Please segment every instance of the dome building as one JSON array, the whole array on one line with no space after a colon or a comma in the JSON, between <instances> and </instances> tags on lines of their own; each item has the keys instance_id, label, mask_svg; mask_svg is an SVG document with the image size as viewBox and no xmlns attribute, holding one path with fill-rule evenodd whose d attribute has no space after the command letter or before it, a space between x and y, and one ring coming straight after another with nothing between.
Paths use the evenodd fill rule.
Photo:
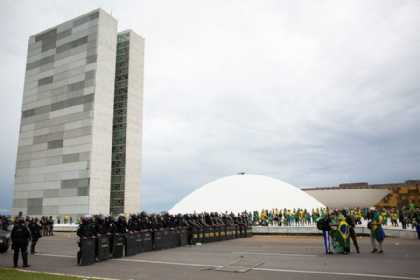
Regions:
<instances>
[{"instance_id":1,"label":"dome building","mask_svg":"<svg viewBox=\"0 0 420 280\"><path fill-rule=\"evenodd\" d=\"M236 213L245 211L252 211L264 209L302 208L309 209L326 207L322 203L298 188L285 182L265 176L257 175L240 174L226 177L216 180L205 185L189 194L176 204L169 212L173 214L182 213L205 212L223 212L227 211Z\"/></svg>"}]
</instances>

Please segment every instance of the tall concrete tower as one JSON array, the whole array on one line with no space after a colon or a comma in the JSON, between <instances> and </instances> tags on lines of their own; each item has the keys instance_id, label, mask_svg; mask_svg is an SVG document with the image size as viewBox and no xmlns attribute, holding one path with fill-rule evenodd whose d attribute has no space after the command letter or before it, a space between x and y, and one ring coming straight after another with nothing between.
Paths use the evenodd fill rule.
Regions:
<instances>
[{"instance_id":1,"label":"tall concrete tower","mask_svg":"<svg viewBox=\"0 0 420 280\"><path fill-rule=\"evenodd\" d=\"M29 37L29 42L16 167L14 197L12 214L22 211L25 215L78 216L85 214L108 214L114 206L121 212L134 212L139 210L140 166L142 117L143 71L143 39L133 32L117 33L117 21L103 10L98 9ZM126 75L120 72L124 68L117 59L121 59L121 44L119 40L125 33L129 39ZM117 200L115 182L118 173L123 175L119 187L124 199ZM119 88L125 89L125 94L120 94ZM114 148L125 152L113 152ZM113 159L123 154L123 158Z\"/></svg>"}]
</instances>

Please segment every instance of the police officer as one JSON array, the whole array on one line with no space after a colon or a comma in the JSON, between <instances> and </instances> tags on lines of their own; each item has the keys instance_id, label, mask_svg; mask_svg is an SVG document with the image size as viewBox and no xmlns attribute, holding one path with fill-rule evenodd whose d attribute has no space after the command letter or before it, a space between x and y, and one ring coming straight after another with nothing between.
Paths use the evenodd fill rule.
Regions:
<instances>
[{"instance_id":1,"label":"police officer","mask_svg":"<svg viewBox=\"0 0 420 280\"><path fill-rule=\"evenodd\" d=\"M14 267L17 267L18 263L19 256L19 252L20 250L22 256L23 262L23 267L29 267L27 249L29 241L31 237L31 235L28 229L25 224L25 219L24 221L23 217L18 217L16 222L13 228L11 233L12 247L14 251L13 259L14 265Z\"/></svg>"},{"instance_id":2,"label":"police officer","mask_svg":"<svg viewBox=\"0 0 420 280\"><path fill-rule=\"evenodd\" d=\"M95 236L95 228L93 223L92 222L91 216L85 215L87 216L81 217L81 222L77 231L77 235L78 235L80 239L85 239L90 238ZM79 250L77 254L77 263L80 264L81 256L81 252L80 250L81 244L80 240L78 243L79 247Z\"/></svg>"},{"instance_id":3,"label":"police officer","mask_svg":"<svg viewBox=\"0 0 420 280\"><path fill-rule=\"evenodd\" d=\"M30 249L31 254L35 254L36 253L35 249L37 242L42 235L41 234L41 227L38 223L38 218L37 218L30 220L28 227L31 234L31 245Z\"/></svg>"}]
</instances>

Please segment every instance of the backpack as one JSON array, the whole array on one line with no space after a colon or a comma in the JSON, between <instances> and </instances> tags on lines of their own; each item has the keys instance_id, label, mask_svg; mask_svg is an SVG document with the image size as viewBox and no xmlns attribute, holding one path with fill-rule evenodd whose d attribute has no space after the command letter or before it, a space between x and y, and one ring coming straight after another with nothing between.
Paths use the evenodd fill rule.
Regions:
<instances>
[{"instance_id":1,"label":"backpack","mask_svg":"<svg viewBox=\"0 0 420 280\"><path fill-rule=\"evenodd\" d=\"M325 218L319 218L316 223L317 228L320 230L325 230L327 226L327 222Z\"/></svg>"}]
</instances>

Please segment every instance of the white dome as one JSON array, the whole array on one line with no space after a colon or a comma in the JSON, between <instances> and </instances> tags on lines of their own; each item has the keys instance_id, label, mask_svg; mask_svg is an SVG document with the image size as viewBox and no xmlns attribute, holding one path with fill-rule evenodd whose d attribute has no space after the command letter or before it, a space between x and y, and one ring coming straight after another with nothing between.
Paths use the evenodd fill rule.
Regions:
<instances>
[{"instance_id":1,"label":"white dome","mask_svg":"<svg viewBox=\"0 0 420 280\"><path fill-rule=\"evenodd\" d=\"M188 195L175 205L169 212L173 214L180 213L207 212L223 212L227 211L236 213L244 211L252 211L264 209L271 209L275 208L279 209L288 208L288 209L299 208L309 209L326 207L322 203L298 188L282 181L265 176L259 175L249 175L237 175L225 177L209 183L194 191Z\"/></svg>"}]
</instances>

